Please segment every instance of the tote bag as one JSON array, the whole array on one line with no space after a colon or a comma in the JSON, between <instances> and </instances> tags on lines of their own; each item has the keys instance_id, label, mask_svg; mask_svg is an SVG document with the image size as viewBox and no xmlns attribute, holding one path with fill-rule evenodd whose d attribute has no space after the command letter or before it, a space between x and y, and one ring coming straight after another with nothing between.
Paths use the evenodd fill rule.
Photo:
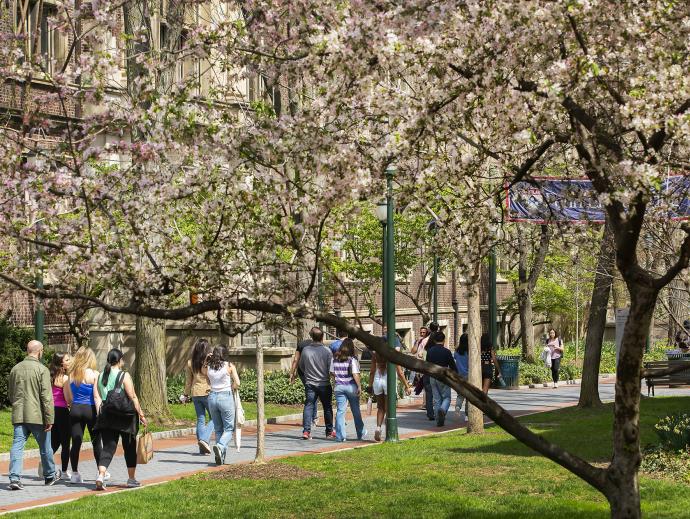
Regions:
<instances>
[{"instance_id":1,"label":"tote bag","mask_svg":"<svg viewBox=\"0 0 690 519\"><path fill-rule=\"evenodd\" d=\"M137 440L137 464L146 464L152 459L154 454L152 434L149 432L147 427L143 429L142 434L138 435Z\"/></svg>"}]
</instances>

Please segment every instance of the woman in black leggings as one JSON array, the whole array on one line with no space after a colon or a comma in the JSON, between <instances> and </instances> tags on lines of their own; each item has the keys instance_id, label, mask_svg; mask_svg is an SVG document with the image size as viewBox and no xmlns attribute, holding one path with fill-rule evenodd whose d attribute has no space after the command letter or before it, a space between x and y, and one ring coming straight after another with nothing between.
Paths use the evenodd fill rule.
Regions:
<instances>
[{"instance_id":1,"label":"woman in black leggings","mask_svg":"<svg viewBox=\"0 0 690 519\"><path fill-rule=\"evenodd\" d=\"M55 353L50 365L50 371L54 404L54 423L51 432L51 439L52 449L55 454L61 447L61 469L63 474L67 474L70 452L70 436L71 432L70 423L70 413L68 405L68 401L65 395L69 395L69 385L67 373L71 358L69 354L63 353Z\"/></svg>"},{"instance_id":2,"label":"woman in black leggings","mask_svg":"<svg viewBox=\"0 0 690 519\"><path fill-rule=\"evenodd\" d=\"M72 469L71 483L76 484L82 483L82 478L78 470L78 466L81 447L85 430L89 431L91 438L95 461L98 466L101 452L100 434L95 430L96 414L96 409L94 397L95 387L98 376L97 366L95 356L91 349L82 347L75 353L70 372L70 379L68 400L71 404L70 414L71 434L72 445L70 453L70 458Z\"/></svg>"},{"instance_id":3,"label":"woman in black leggings","mask_svg":"<svg viewBox=\"0 0 690 519\"><path fill-rule=\"evenodd\" d=\"M121 439L128 473L127 487L137 487L141 485L136 479L135 474L137 461L136 442L139 420L146 427L146 420L139 404L132 380L130 375L122 370L124 364L122 351L114 349L108 353L107 364L98 380L96 396L96 403L99 413L97 426L103 443L103 449L99 462L99 475L96 480L96 490L104 490L106 486L106 480L105 475L115 453L119 439ZM130 415L109 414L106 410L101 409L102 402L106 400L109 392L123 388L126 395L133 405L135 412Z\"/></svg>"}]
</instances>

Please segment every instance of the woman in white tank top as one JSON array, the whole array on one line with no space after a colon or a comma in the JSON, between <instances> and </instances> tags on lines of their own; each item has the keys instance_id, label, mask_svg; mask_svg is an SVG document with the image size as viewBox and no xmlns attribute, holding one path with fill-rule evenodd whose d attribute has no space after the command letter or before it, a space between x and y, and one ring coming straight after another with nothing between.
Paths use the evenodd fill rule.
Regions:
<instances>
[{"instance_id":1,"label":"woman in white tank top","mask_svg":"<svg viewBox=\"0 0 690 519\"><path fill-rule=\"evenodd\" d=\"M204 369L208 378L210 389L208 400L209 411L214 425L216 442L213 448L216 464L220 465L224 463L228 445L234 432L235 408L233 390L239 388L240 382L235 366L225 360L227 356L227 350L224 346L215 347Z\"/></svg>"}]
</instances>

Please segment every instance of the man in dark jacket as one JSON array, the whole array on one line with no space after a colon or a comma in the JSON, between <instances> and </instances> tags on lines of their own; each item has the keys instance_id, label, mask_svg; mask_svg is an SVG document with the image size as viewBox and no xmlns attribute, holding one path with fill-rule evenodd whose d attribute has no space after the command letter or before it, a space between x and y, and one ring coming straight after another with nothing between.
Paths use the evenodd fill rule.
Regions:
<instances>
[{"instance_id":1,"label":"man in dark jacket","mask_svg":"<svg viewBox=\"0 0 690 519\"><path fill-rule=\"evenodd\" d=\"M452 353L444 346L445 340L445 335L441 332L437 332L429 339L434 342L427 350L427 355L426 360L431 363L457 371L456 365ZM430 383L433 394L433 402L436 419L438 426L444 426L445 418L451 402L451 387L434 378L430 378Z\"/></svg>"},{"instance_id":2,"label":"man in dark jacket","mask_svg":"<svg viewBox=\"0 0 690 519\"><path fill-rule=\"evenodd\" d=\"M23 467L24 446L30 434L34 436L39 446L45 481L45 485L52 485L61 478L61 474L55 470L50 432L54 421L54 412L51 380L49 370L40 361L43 354L43 346L41 342L32 339L27 345L27 357L11 369L8 382L8 391L12 409L11 417L14 430L13 443L11 448L9 474L9 490L22 490L21 475Z\"/></svg>"}]
</instances>

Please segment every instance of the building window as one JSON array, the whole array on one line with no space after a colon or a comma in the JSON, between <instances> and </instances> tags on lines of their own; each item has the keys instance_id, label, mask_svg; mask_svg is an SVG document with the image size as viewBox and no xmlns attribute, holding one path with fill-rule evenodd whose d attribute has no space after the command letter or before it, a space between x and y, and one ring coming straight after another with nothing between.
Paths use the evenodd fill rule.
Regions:
<instances>
[{"instance_id":1,"label":"building window","mask_svg":"<svg viewBox=\"0 0 690 519\"><path fill-rule=\"evenodd\" d=\"M15 5L16 15L16 34L22 38L24 45L24 58L41 67L46 74L52 74L60 71L66 55L66 38L55 28L55 19L57 15L56 7L45 2L30 2L27 7L27 11L23 10L25 4L17 1Z\"/></svg>"}]
</instances>

